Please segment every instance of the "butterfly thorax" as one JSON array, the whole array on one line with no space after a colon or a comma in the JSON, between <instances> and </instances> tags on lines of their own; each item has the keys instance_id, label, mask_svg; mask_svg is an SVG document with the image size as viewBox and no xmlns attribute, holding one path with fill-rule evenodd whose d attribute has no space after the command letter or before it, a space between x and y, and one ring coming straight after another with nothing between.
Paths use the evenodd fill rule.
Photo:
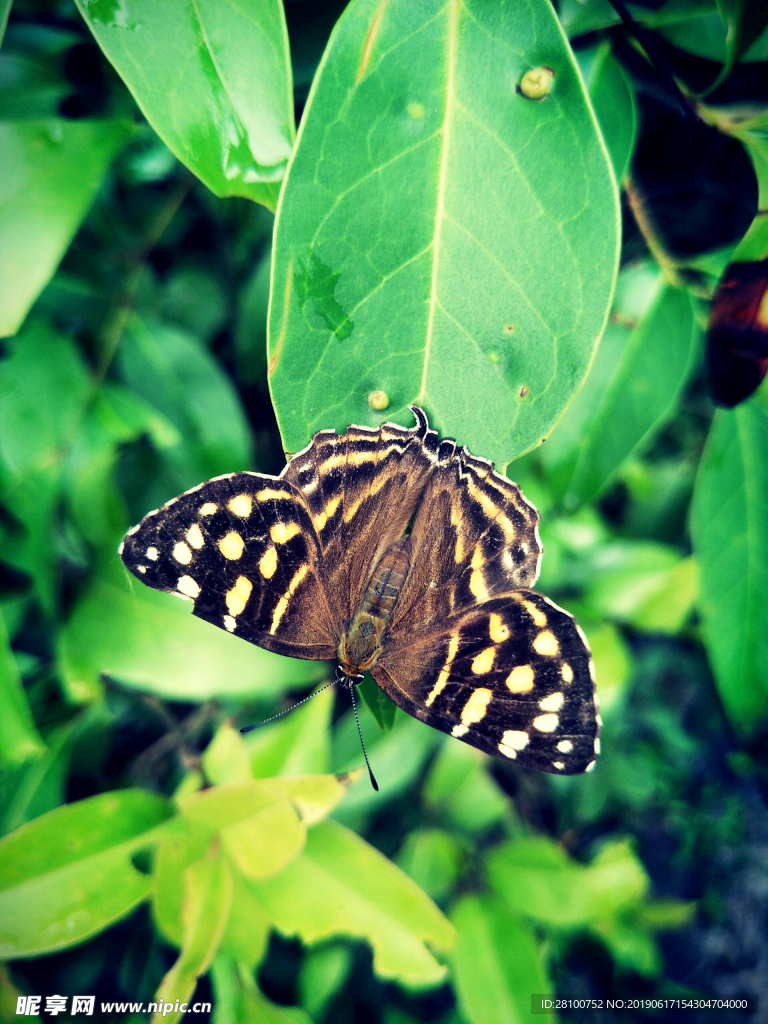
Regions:
<instances>
[{"instance_id":1,"label":"butterfly thorax","mask_svg":"<svg viewBox=\"0 0 768 1024\"><path fill-rule=\"evenodd\" d=\"M340 641L338 651L339 662L346 675L353 676L364 672L375 665L381 651L385 633L398 598L409 572L411 555L411 540L409 536L394 543L383 555L375 567L357 611L348 622Z\"/></svg>"}]
</instances>

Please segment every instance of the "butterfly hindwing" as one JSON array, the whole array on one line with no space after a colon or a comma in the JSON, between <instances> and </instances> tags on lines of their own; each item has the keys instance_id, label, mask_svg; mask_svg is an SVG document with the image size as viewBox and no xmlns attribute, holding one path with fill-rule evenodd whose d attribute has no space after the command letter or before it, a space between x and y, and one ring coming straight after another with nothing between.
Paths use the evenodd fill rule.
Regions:
<instances>
[{"instance_id":1,"label":"butterfly hindwing","mask_svg":"<svg viewBox=\"0 0 768 1024\"><path fill-rule=\"evenodd\" d=\"M496 598L447 619L439 628L389 639L386 650L372 671L378 683L401 708L419 719L494 756L507 758L525 767L558 774L572 774L586 771L595 759L599 745L592 662L586 640L571 616L535 591L521 590Z\"/></svg>"},{"instance_id":2,"label":"butterfly hindwing","mask_svg":"<svg viewBox=\"0 0 768 1024\"><path fill-rule=\"evenodd\" d=\"M523 497L518 486L494 471L491 463L474 457L449 439L439 443L437 467L428 481L413 527L411 569L390 625L391 637L439 620L449 615L515 589L531 586L538 575L541 547L538 535L538 512Z\"/></svg>"},{"instance_id":3,"label":"butterfly hindwing","mask_svg":"<svg viewBox=\"0 0 768 1024\"><path fill-rule=\"evenodd\" d=\"M126 537L121 550L123 562L142 581L153 587L192 600L195 615L275 653L314 659L335 658L336 640L342 624L334 617L318 570L319 558L318 542L304 504L289 484L277 478L251 473L239 473L213 480L178 497L144 518Z\"/></svg>"}]
</instances>

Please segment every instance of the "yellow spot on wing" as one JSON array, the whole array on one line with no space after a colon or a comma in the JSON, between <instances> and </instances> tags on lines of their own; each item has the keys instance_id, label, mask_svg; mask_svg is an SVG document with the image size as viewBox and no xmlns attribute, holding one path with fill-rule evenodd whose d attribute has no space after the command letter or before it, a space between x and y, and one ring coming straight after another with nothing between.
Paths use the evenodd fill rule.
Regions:
<instances>
[{"instance_id":1,"label":"yellow spot on wing","mask_svg":"<svg viewBox=\"0 0 768 1024\"><path fill-rule=\"evenodd\" d=\"M456 539L456 544L454 554L454 559L457 564L464 560L464 551L463 538L460 532L458 533Z\"/></svg>"},{"instance_id":2,"label":"yellow spot on wing","mask_svg":"<svg viewBox=\"0 0 768 1024\"><path fill-rule=\"evenodd\" d=\"M259 562L259 569L262 575L266 579L271 579L275 572L277 567L277 553L275 547L271 546L263 553Z\"/></svg>"},{"instance_id":3,"label":"yellow spot on wing","mask_svg":"<svg viewBox=\"0 0 768 1024\"><path fill-rule=\"evenodd\" d=\"M548 713L536 717L533 721L533 727L539 731L549 733L553 732L558 728L559 722L559 716L553 713Z\"/></svg>"},{"instance_id":4,"label":"yellow spot on wing","mask_svg":"<svg viewBox=\"0 0 768 1024\"><path fill-rule=\"evenodd\" d=\"M275 633L288 607L290 599L309 571L307 565L302 565L294 575L284 596L280 598L275 608L270 629L271 634Z\"/></svg>"},{"instance_id":5,"label":"yellow spot on wing","mask_svg":"<svg viewBox=\"0 0 768 1024\"><path fill-rule=\"evenodd\" d=\"M276 543L282 544L286 543L292 538L301 532L300 526L294 522L289 523L279 522L271 527L270 532L271 539Z\"/></svg>"},{"instance_id":6,"label":"yellow spot on wing","mask_svg":"<svg viewBox=\"0 0 768 1024\"><path fill-rule=\"evenodd\" d=\"M564 701L564 695L560 692L555 692L539 701L539 706L541 710L554 712L558 711L562 708Z\"/></svg>"},{"instance_id":7,"label":"yellow spot on wing","mask_svg":"<svg viewBox=\"0 0 768 1024\"><path fill-rule=\"evenodd\" d=\"M530 601L522 600L521 603L533 620L534 624L541 629L547 625L547 618L545 614Z\"/></svg>"},{"instance_id":8,"label":"yellow spot on wing","mask_svg":"<svg viewBox=\"0 0 768 1024\"><path fill-rule=\"evenodd\" d=\"M440 672L434 687L427 697L425 703L427 706L431 705L444 688L448 680L452 663L456 655L458 648L460 639L458 634L453 634L449 642L446 660Z\"/></svg>"},{"instance_id":9,"label":"yellow spot on wing","mask_svg":"<svg viewBox=\"0 0 768 1024\"><path fill-rule=\"evenodd\" d=\"M512 693L523 693L528 692L533 688L535 676L534 670L531 665L517 665L509 674L506 680L506 684Z\"/></svg>"},{"instance_id":10,"label":"yellow spot on wing","mask_svg":"<svg viewBox=\"0 0 768 1024\"><path fill-rule=\"evenodd\" d=\"M190 549L186 543L182 542L177 542L174 547L173 552L173 556L177 562L185 565L190 563L192 559L192 554Z\"/></svg>"},{"instance_id":11,"label":"yellow spot on wing","mask_svg":"<svg viewBox=\"0 0 768 1024\"><path fill-rule=\"evenodd\" d=\"M215 503L208 502L199 507L198 514L201 516L206 516L211 515L217 511L218 507Z\"/></svg>"},{"instance_id":12,"label":"yellow spot on wing","mask_svg":"<svg viewBox=\"0 0 768 1024\"><path fill-rule=\"evenodd\" d=\"M187 541L193 548L198 549L202 548L204 545L204 539L199 526L196 522L188 529L186 536Z\"/></svg>"},{"instance_id":13,"label":"yellow spot on wing","mask_svg":"<svg viewBox=\"0 0 768 1024\"><path fill-rule=\"evenodd\" d=\"M256 494L256 499L261 502L271 500L290 500L292 496L290 491L285 491L272 488L268 488L260 490Z\"/></svg>"},{"instance_id":14,"label":"yellow spot on wing","mask_svg":"<svg viewBox=\"0 0 768 1024\"><path fill-rule=\"evenodd\" d=\"M574 675L573 671L571 667L568 663L563 663L561 670L561 675L563 680L566 684L570 684L573 681Z\"/></svg>"},{"instance_id":15,"label":"yellow spot on wing","mask_svg":"<svg viewBox=\"0 0 768 1024\"><path fill-rule=\"evenodd\" d=\"M542 656L555 656L559 650L559 645L557 640L553 633L549 631L545 631L538 634L533 643L533 647L536 652Z\"/></svg>"},{"instance_id":16,"label":"yellow spot on wing","mask_svg":"<svg viewBox=\"0 0 768 1024\"><path fill-rule=\"evenodd\" d=\"M505 747L514 752L524 749L529 744L529 736L525 731L517 730L506 730L503 735L499 745L500 751L510 756Z\"/></svg>"},{"instance_id":17,"label":"yellow spot on wing","mask_svg":"<svg viewBox=\"0 0 768 1024\"><path fill-rule=\"evenodd\" d=\"M228 503L228 507L231 512L239 517L246 518L251 514L252 508L252 499L250 495L245 494L241 494L232 498Z\"/></svg>"},{"instance_id":18,"label":"yellow spot on wing","mask_svg":"<svg viewBox=\"0 0 768 1024\"><path fill-rule=\"evenodd\" d=\"M510 519L501 511L499 502L495 501L473 482L471 477L467 477L467 489L471 496L481 507L488 518L499 526L504 533L506 542L511 542L514 538L516 533L514 525Z\"/></svg>"},{"instance_id":19,"label":"yellow spot on wing","mask_svg":"<svg viewBox=\"0 0 768 1024\"><path fill-rule=\"evenodd\" d=\"M339 505L341 500L340 496L336 496L328 501L324 511L313 517L313 522L317 531L321 532L329 520L333 517Z\"/></svg>"},{"instance_id":20,"label":"yellow spot on wing","mask_svg":"<svg viewBox=\"0 0 768 1024\"><path fill-rule=\"evenodd\" d=\"M218 543L219 549L224 557L230 560L237 560L241 557L244 547L244 542L242 537L235 531L229 531Z\"/></svg>"},{"instance_id":21,"label":"yellow spot on wing","mask_svg":"<svg viewBox=\"0 0 768 1024\"><path fill-rule=\"evenodd\" d=\"M475 674L484 674L491 670L495 657L495 647L487 647L472 660L472 672Z\"/></svg>"},{"instance_id":22,"label":"yellow spot on wing","mask_svg":"<svg viewBox=\"0 0 768 1024\"><path fill-rule=\"evenodd\" d=\"M349 523L357 513L361 505L370 497L380 492L390 478L382 472L372 483L369 489L346 509L343 517L345 523Z\"/></svg>"},{"instance_id":23,"label":"yellow spot on wing","mask_svg":"<svg viewBox=\"0 0 768 1024\"><path fill-rule=\"evenodd\" d=\"M500 643L509 638L509 629L498 614L492 613L490 616L489 633L491 640L495 643Z\"/></svg>"},{"instance_id":24,"label":"yellow spot on wing","mask_svg":"<svg viewBox=\"0 0 768 1024\"><path fill-rule=\"evenodd\" d=\"M239 576L231 590L227 592L225 600L229 611L232 616L236 618L244 610L253 588L252 583L244 576Z\"/></svg>"},{"instance_id":25,"label":"yellow spot on wing","mask_svg":"<svg viewBox=\"0 0 768 1024\"><path fill-rule=\"evenodd\" d=\"M484 576L481 569L477 569L471 573L469 586L472 593L479 603L487 600L490 596L486 586Z\"/></svg>"},{"instance_id":26,"label":"yellow spot on wing","mask_svg":"<svg viewBox=\"0 0 768 1024\"><path fill-rule=\"evenodd\" d=\"M236 625L236 620L232 616L228 615L223 615L223 623L226 630L230 632L234 632Z\"/></svg>"},{"instance_id":27,"label":"yellow spot on wing","mask_svg":"<svg viewBox=\"0 0 768 1024\"><path fill-rule=\"evenodd\" d=\"M488 705L492 698L492 690L487 688L478 688L473 691L462 711L461 716L461 725L464 729L460 734L457 727L454 728L453 735L461 735L468 730L470 726L480 721L484 718Z\"/></svg>"}]
</instances>

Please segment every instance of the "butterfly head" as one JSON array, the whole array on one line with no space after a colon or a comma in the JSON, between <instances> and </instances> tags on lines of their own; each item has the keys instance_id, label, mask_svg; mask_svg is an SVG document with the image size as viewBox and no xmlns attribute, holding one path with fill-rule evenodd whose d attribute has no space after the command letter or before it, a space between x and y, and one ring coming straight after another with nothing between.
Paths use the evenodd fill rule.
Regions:
<instances>
[{"instance_id":1,"label":"butterfly head","mask_svg":"<svg viewBox=\"0 0 768 1024\"><path fill-rule=\"evenodd\" d=\"M357 673L351 674L346 672L340 663L336 668L336 672L335 681L350 690L355 686L360 684L364 678L364 673Z\"/></svg>"}]
</instances>

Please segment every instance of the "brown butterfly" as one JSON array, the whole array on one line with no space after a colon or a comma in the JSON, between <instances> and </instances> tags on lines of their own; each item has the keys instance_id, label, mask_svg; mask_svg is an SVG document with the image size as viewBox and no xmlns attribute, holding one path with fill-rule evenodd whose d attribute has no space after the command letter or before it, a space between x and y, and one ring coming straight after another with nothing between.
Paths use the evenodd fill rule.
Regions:
<instances>
[{"instance_id":1,"label":"brown butterfly","mask_svg":"<svg viewBox=\"0 0 768 1024\"><path fill-rule=\"evenodd\" d=\"M572 616L533 589L541 556L537 512L514 484L450 439L439 440L420 407L410 406L418 423L411 430L386 422L377 429L352 425L341 437L331 430L318 431L307 448L292 457L279 477L243 472L210 480L148 514L126 537L120 553L127 567L145 584L192 600L194 614L250 642L277 653L300 658L337 660L337 679L351 687L368 671L388 696L407 713L490 754L541 771L568 775L591 769L599 748L594 672L587 641Z\"/></svg>"}]
</instances>

